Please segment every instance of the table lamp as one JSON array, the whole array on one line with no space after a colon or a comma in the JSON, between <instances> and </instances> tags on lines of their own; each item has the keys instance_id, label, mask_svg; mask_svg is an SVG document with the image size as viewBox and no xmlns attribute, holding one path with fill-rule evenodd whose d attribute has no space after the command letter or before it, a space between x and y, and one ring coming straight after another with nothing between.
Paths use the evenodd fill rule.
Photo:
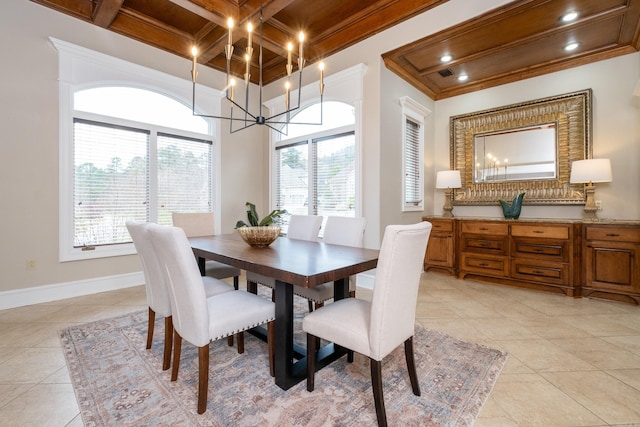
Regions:
<instances>
[{"instance_id":1,"label":"table lamp","mask_svg":"<svg viewBox=\"0 0 640 427\"><path fill-rule=\"evenodd\" d=\"M445 203L443 207L443 217L453 217L452 211L453 207L451 203L452 189L461 188L461 178L459 170L449 170L445 171L438 171L436 178L436 189L445 189Z\"/></svg>"},{"instance_id":2,"label":"table lamp","mask_svg":"<svg viewBox=\"0 0 640 427\"><path fill-rule=\"evenodd\" d=\"M601 182L612 182L612 176L611 165L609 159L584 159L586 160L573 161L570 176L570 183L585 183L586 202L584 208L585 215L584 220L590 222L599 222L597 214L598 207L595 202L595 188L594 183Z\"/></svg>"}]
</instances>

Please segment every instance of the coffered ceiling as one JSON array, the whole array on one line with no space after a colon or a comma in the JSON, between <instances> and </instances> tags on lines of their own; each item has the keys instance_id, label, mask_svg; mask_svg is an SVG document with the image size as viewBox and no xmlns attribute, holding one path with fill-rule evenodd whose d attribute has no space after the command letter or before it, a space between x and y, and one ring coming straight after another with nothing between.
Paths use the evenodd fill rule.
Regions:
<instances>
[{"instance_id":1,"label":"coffered ceiling","mask_svg":"<svg viewBox=\"0 0 640 427\"><path fill-rule=\"evenodd\" d=\"M455 26L413 42L382 55L387 67L435 100L441 99L577 66L637 51L639 47L640 0L519 0ZM563 16L570 12L576 13L575 19L564 23ZM451 55L449 62L440 60L445 55ZM574 50L564 49L573 43ZM461 76L467 80L460 81Z\"/></svg>"},{"instance_id":2,"label":"coffered ceiling","mask_svg":"<svg viewBox=\"0 0 640 427\"><path fill-rule=\"evenodd\" d=\"M639 47L640 0L516 0L476 18L415 41L382 55L387 67L434 99L440 99L637 51ZM241 77L246 67L243 56L247 42L246 24L251 22L256 29L253 38L254 53L251 64L251 81L258 82L258 53L260 14L260 0L31 0L36 3L183 57L190 58L192 45L198 48L198 62L224 72L226 68L224 48L228 40L227 18L234 19L232 74ZM293 63L297 62L297 35L301 30L305 33L304 56L309 65L410 18L443 4L449 0L262 0L263 50L263 80L266 85L284 76L288 42L294 42ZM559 18L569 10L579 13L574 21L565 23ZM571 41L579 44L575 50L568 52L563 47ZM439 60L446 53L453 57L448 63ZM469 76L465 82L457 79L463 74Z\"/></svg>"}]
</instances>

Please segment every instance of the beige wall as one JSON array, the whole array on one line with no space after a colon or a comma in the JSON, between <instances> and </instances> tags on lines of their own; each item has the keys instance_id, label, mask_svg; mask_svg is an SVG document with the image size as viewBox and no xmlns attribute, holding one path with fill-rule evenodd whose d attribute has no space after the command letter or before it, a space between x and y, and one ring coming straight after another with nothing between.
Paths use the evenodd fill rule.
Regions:
<instances>
[{"instance_id":1,"label":"beige wall","mask_svg":"<svg viewBox=\"0 0 640 427\"><path fill-rule=\"evenodd\" d=\"M327 74L361 63L367 64L362 105L364 129L362 134L364 214L368 220L366 246L377 247L386 224L416 222L423 213L404 213L400 211L401 147L401 112L398 97L410 96L433 111L427 122L425 161L426 214L440 213L443 199L442 192L433 189L435 171L448 168L448 116L591 87L594 91L594 156L611 158L614 169L614 183L598 185L597 198L603 202L603 216L640 220L639 138L638 101L630 96L640 74L639 54L634 54L530 80L436 102L430 100L390 72L383 65L380 54L502 4L506 0L488 0L470 3L465 0L452 0L446 4L375 36L327 59ZM188 79L190 66L189 61L144 45L24 0L4 0L0 5L0 56L4 59L0 74L0 126L2 138L0 145L0 195L2 199L0 254L0 295L47 285L78 283L94 278L132 274L140 270L138 259L134 256L62 263L58 263L58 104L57 53L48 41L50 36L129 61ZM244 217L244 203L252 200L266 211L268 203L268 137L264 129L256 127L230 136L224 131L222 139L222 231L230 231L238 218ZM548 217L579 218L581 207L525 207L522 217ZM501 216L497 207L455 207L457 215ZM217 88L223 87L223 75L199 66L199 82ZM24 264L27 259L36 259L37 269L28 272ZM265 100L276 93L275 84L265 93Z\"/></svg>"}]
</instances>

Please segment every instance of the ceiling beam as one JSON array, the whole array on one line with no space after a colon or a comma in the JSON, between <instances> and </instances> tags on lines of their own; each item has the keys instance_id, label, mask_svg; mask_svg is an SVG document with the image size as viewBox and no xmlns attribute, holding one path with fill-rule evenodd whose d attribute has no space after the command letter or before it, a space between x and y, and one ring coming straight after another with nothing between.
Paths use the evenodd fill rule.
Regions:
<instances>
[{"instance_id":1,"label":"ceiling beam","mask_svg":"<svg viewBox=\"0 0 640 427\"><path fill-rule=\"evenodd\" d=\"M119 12L123 4L124 0L99 0L96 4L95 8L92 15L92 19L93 23L103 28L108 28L114 20Z\"/></svg>"}]
</instances>

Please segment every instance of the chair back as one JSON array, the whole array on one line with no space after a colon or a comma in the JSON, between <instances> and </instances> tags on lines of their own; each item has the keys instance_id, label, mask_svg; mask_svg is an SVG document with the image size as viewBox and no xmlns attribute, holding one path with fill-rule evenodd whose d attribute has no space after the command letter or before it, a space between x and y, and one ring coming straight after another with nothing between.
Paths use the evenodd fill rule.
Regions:
<instances>
[{"instance_id":1,"label":"chair back","mask_svg":"<svg viewBox=\"0 0 640 427\"><path fill-rule=\"evenodd\" d=\"M415 317L418 289L428 240L432 226L430 222L422 222L410 225L390 225L386 227L379 255L375 278L371 307L370 330L370 341L371 357L379 361L414 334Z\"/></svg>"},{"instance_id":2,"label":"chair back","mask_svg":"<svg viewBox=\"0 0 640 427\"><path fill-rule=\"evenodd\" d=\"M356 247L362 247L363 245L365 228L366 224L366 219L362 217L349 217L329 216L326 223L323 238L323 242L331 244Z\"/></svg>"},{"instance_id":3,"label":"chair back","mask_svg":"<svg viewBox=\"0 0 640 427\"><path fill-rule=\"evenodd\" d=\"M195 257L185 233L181 228L175 227L150 224L148 229L151 239L163 268L170 298L174 328L185 339L196 346L204 346L210 342L210 335L208 330L209 318L206 294Z\"/></svg>"},{"instance_id":4,"label":"chair back","mask_svg":"<svg viewBox=\"0 0 640 427\"><path fill-rule=\"evenodd\" d=\"M148 234L148 227L149 223L142 221L127 221L126 225L141 262L145 279L145 288L147 301L147 305L155 312L160 315L166 317L171 315L171 305L162 267L159 261L158 256Z\"/></svg>"},{"instance_id":5,"label":"chair back","mask_svg":"<svg viewBox=\"0 0 640 427\"><path fill-rule=\"evenodd\" d=\"M215 234L214 216L213 212L183 213L174 212L172 215L172 219L174 227L179 227L183 229L187 237L193 237L210 236Z\"/></svg>"},{"instance_id":6,"label":"chair back","mask_svg":"<svg viewBox=\"0 0 640 427\"><path fill-rule=\"evenodd\" d=\"M288 238L295 239L313 241L317 241L318 236L323 218L322 216L308 215L291 215L288 227L287 236Z\"/></svg>"}]
</instances>

